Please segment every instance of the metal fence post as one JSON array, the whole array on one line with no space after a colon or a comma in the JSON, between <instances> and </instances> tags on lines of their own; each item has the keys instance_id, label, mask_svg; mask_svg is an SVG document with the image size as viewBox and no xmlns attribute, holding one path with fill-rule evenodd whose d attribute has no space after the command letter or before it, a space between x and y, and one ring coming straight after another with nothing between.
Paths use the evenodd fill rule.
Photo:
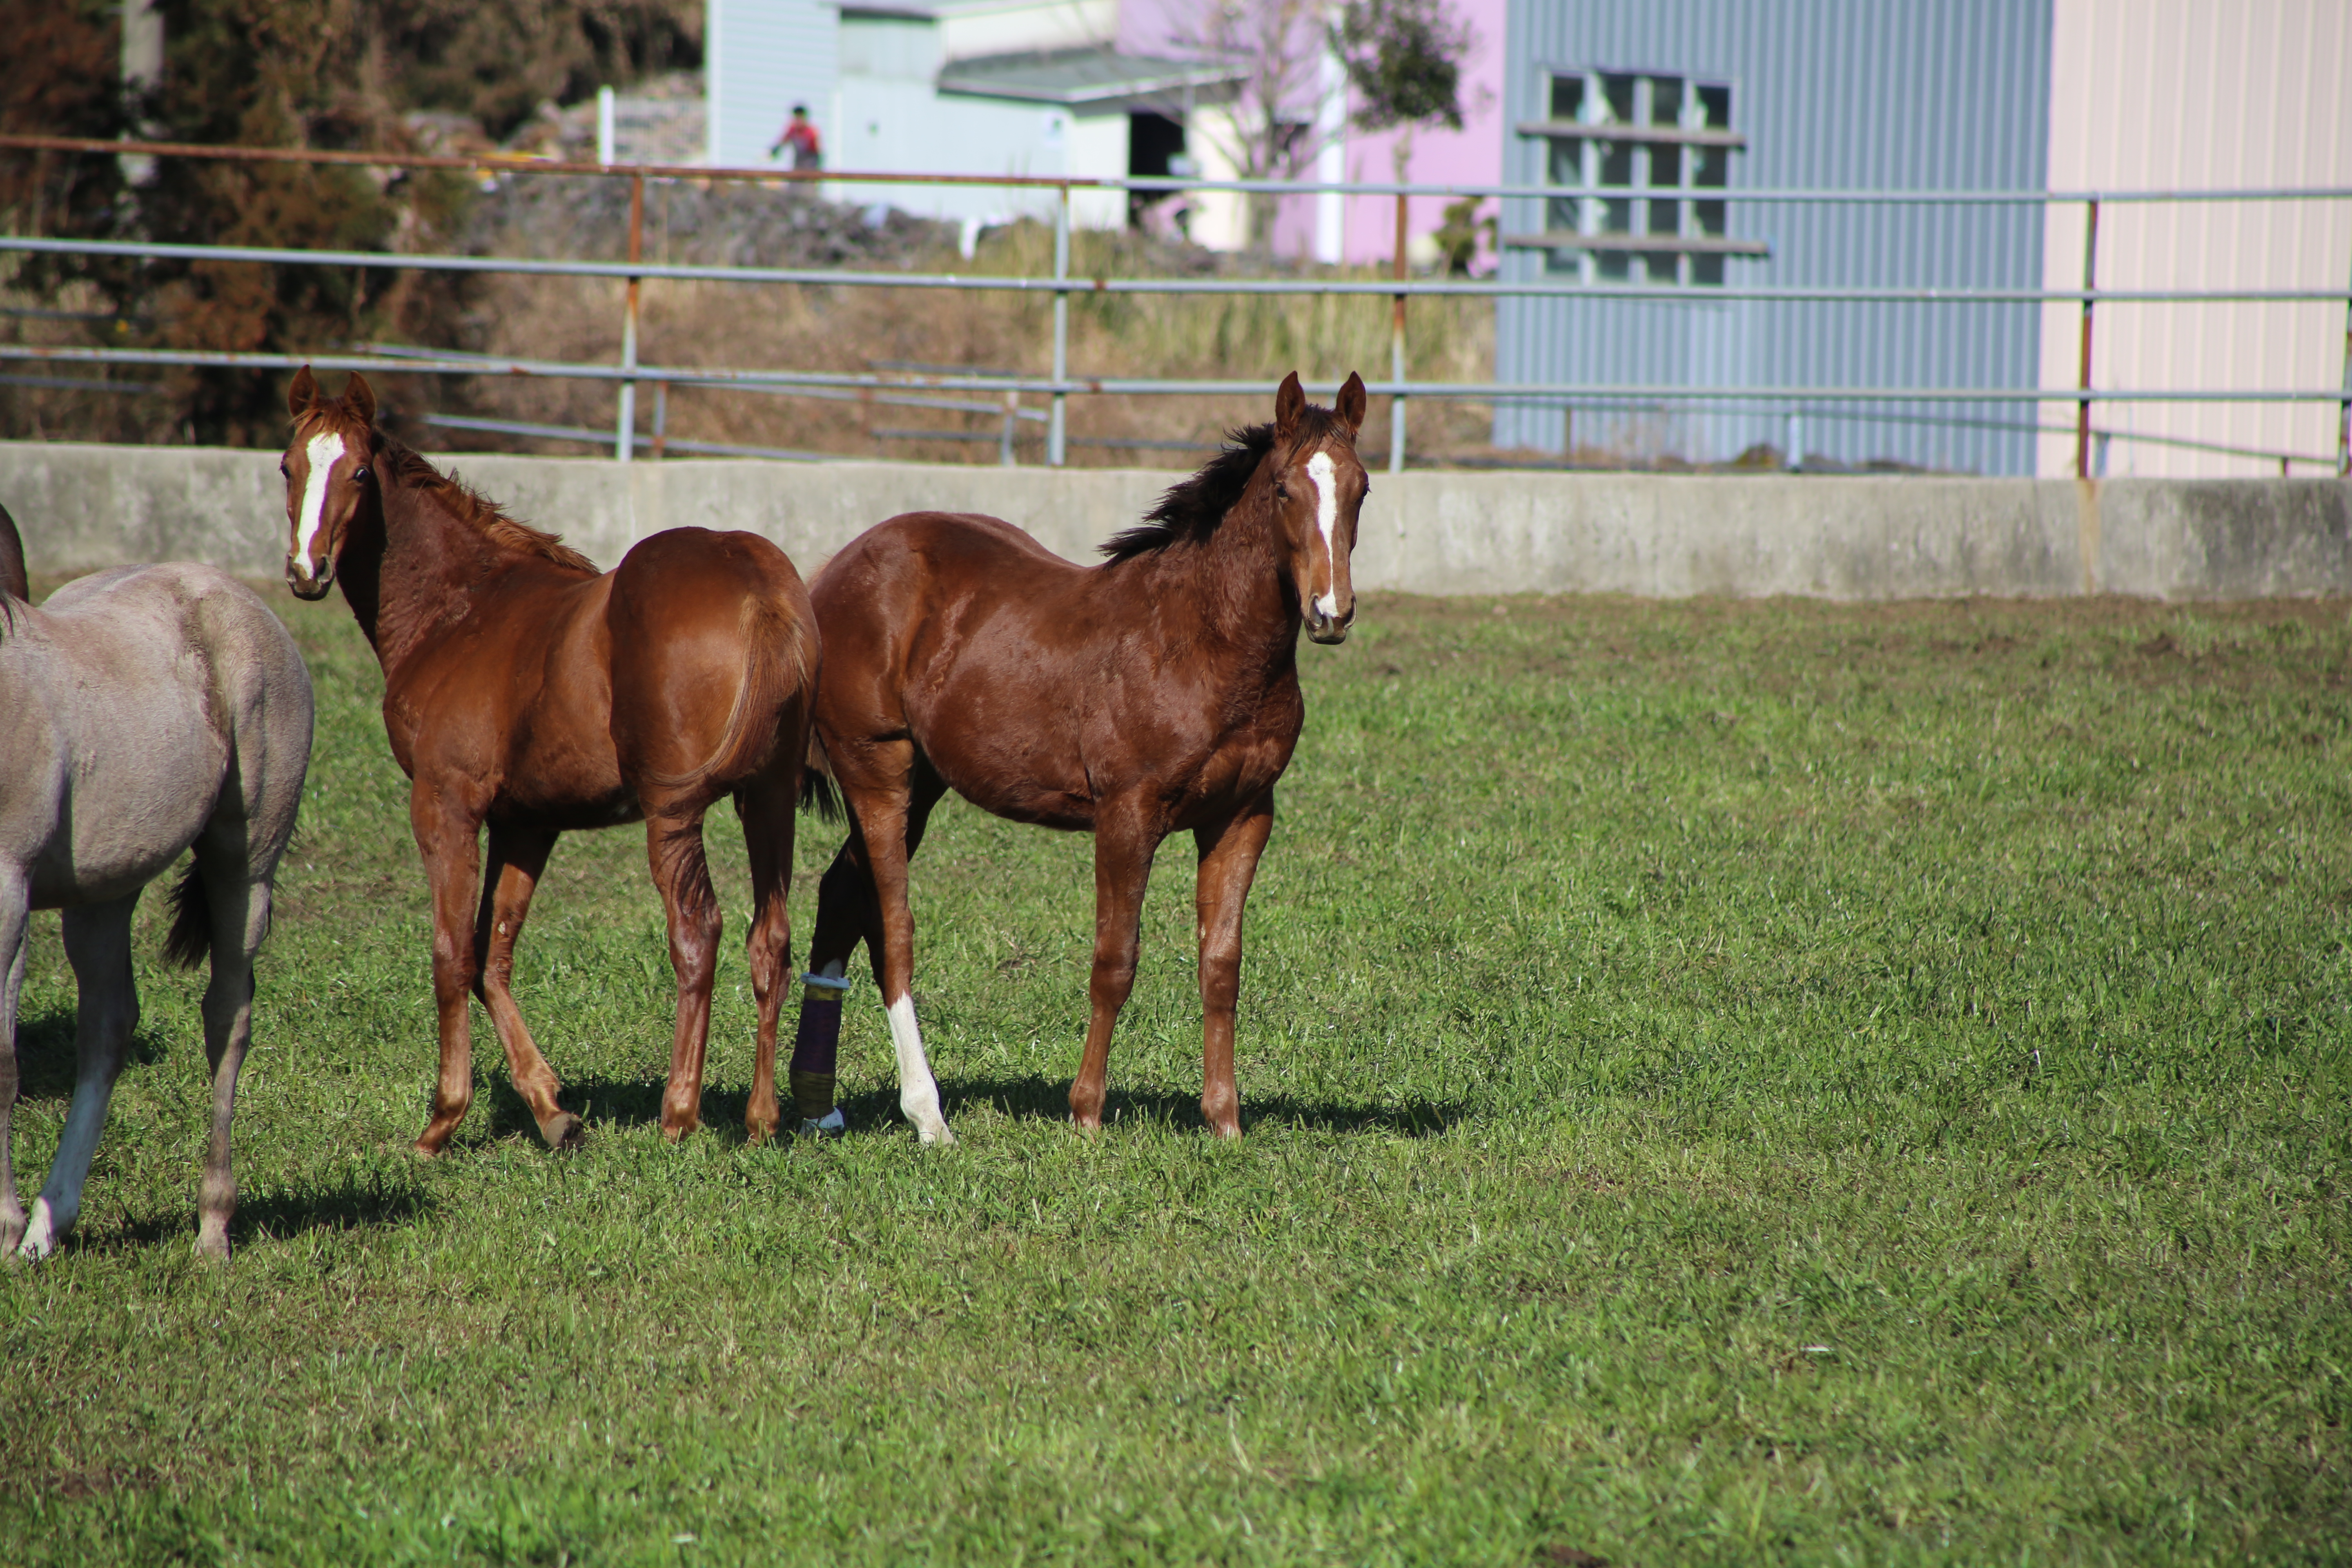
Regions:
<instances>
[{"instance_id":1,"label":"metal fence post","mask_svg":"<svg viewBox=\"0 0 2352 1568\"><path fill-rule=\"evenodd\" d=\"M1393 297L1391 330L1391 380L1401 388L1407 376L1405 335L1407 296L1400 292ZM1389 471L1399 474L1404 470L1406 452L1406 398L1402 389L1392 395ZM1396 197L1393 271L1395 279L1402 283L1407 277L1408 198L1401 191Z\"/></svg>"},{"instance_id":2,"label":"metal fence post","mask_svg":"<svg viewBox=\"0 0 2352 1568\"><path fill-rule=\"evenodd\" d=\"M619 393L615 436L615 459L625 463L633 460L636 385L634 377L624 377ZM621 362L624 372L633 372L637 368L640 279L630 275L625 284L625 309ZM633 264L642 261L644 175L633 176L627 245L627 260Z\"/></svg>"},{"instance_id":3,"label":"metal fence post","mask_svg":"<svg viewBox=\"0 0 2352 1568\"><path fill-rule=\"evenodd\" d=\"M2078 400L2075 464L2077 479L2091 479L2090 430L2091 401L2087 395L2092 379L2093 300L2086 297L2081 306L2078 390L2085 395ZM2086 203L2086 229L2084 260L2084 286L2086 295L2095 289L2096 241L2100 202L2095 196Z\"/></svg>"},{"instance_id":4,"label":"metal fence post","mask_svg":"<svg viewBox=\"0 0 2352 1568\"><path fill-rule=\"evenodd\" d=\"M1068 300L1066 285L1069 274L1071 208L1069 185L1061 185L1055 220L1054 276L1057 285L1054 299L1052 376L1055 383L1048 429L1047 466L1057 468L1065 465L1066 435L1066 395L1059 386L1067 378Z\"/></svg>"}]
</instances>

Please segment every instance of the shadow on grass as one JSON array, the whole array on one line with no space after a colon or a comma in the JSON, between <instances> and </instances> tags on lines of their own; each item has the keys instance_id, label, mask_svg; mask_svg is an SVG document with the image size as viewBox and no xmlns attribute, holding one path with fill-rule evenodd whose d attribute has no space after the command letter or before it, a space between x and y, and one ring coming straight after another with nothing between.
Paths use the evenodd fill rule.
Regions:
<instances>
[{"instance_id":1,"label":"shadow on grass","mask_svg":"<svg viewBox=\"0 0 2352 1568\"><path fill-rule=\"evenodd\" d=\"M659 1124L666 1079L659 1078L631 1081L587 1077L565 1079L558 1099L559 1105L581 1116L593 1129L600 1124L627 1127ZM489 1079L487 1088L492 1136L500 1138L520 1134L536 1141L541 1136L530 1110L508 1079L501 1075ZM705 1088L698 1110L702 1131L740 1142L745 1137L743 1120L749 1100L748 1089Z\"/></svg>"},{"instance_id":2,"label":"shadow on grass","mask_svg":"<svg viewBox=\"0 0 2352 1568\"><path fill-rule=\"evenodd\" d=\"M1288 1127L1347 1134L1382 1132L1416 1137L1436 1134L1467 1116L1466 1106L1414 1100L1401 1105L1358 1105L1304 1100L1280 1093L1253 1096L1244 1089L1241 1119L1244 1133L1256 1127ZM978 1079L941 1082L943 1108L951 1119L963 1110L986 1105L1011 1119L1066 1121L1069 1118L1069 1083L1033 1075L1016 1079ZM1113 1089L1105 1100L1105 1124L1129 1120L1162 1121L1175 1126L1205 1127L1197 1097L1154 1090ZM870 1101L877 1112L896 1112L895 1092L856 1097L844 1108L856 1125L861 1103Z\"/></svg>"},{"instance_id":3,"label":"shadow on grass","mask_svg":"<svg viewBox=\"0 0 2352 1568\"><path fill-rule=\"evenodd\" d=\"M69 1009L51 1009L35 1016L18 1016L16 1046L21 1100L67 1100L73 1091L78 1073L78 1054L75 1044L76 1013ZM162 1040L143 1027L134 1030L126 1057L125 1069L163 1061L166 1053Z\"/></svg>"},{"instance_id":4,"label":"shadow on grass","mask_svg":"<svg viewBox=\"0 0 2352 1568\"><path fill-rule=\"evenodd\" d=\"M233 1249L265 1240L282 1241L313 1232L352 1232L409 1225L429 1215L438 1205L427 1193L404 1185L387 1185L379 1173L365 1177L348 1173L337 1183L313 1190L241 1197L230 1226ZM75 1243L102 1251L140 1247L176 1239L192 1242L198 1224L194 1205L126 1222L119 1227L93 1236L86 1222Z\"/></svg>"},{"instance_id":5,"label":"shadow on grass","mask_svg":"<svg viewBox=\"0 0 2352 1568\"><path fill-rule=\"evenodd\" d=\"M1398 1105L1349 1105L1276 1094L1251 1097L1244 1093L1242 1117L1244 1131L1261 1126L1351 1134L1381 1132L1415 1138L1437 1134L1468 1116L1465 1105L1417 1100ZM941 1079L942 1109L950 1119L987 1106L1011 1120L1068 1121L1068 1082L1031 1075L1020 1079ZM566 1081L558 1102L592 1123L625 1128L659 1124L665 1080L583 1078ZM1198 1129L1206 1126L1195 1097L1160 1091L1112 1089L1105 1105L1105 1123L1147 1121ZM748 1090L707 1088L700 1102L701 1132L736 1143L744 1141ZM507 1079L498 1076L488 1082L492 1136L540 1136L529 1107ZM893 1088L847 1095L838 1102L852 1132L871 1131L900 1121L897 1089ZM781 1108L787 1126L794 1124L796 1114L787 1094Z\"/></svg>"}]
</instances>

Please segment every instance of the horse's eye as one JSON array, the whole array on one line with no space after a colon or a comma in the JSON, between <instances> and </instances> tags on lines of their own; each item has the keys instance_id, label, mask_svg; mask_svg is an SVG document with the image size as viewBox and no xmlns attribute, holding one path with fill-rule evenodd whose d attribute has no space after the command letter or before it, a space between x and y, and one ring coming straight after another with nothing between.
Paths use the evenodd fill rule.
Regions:
<instances>
[{"instance_id":1,"label":"horse's eye","mask_svg":"<svg viewBox=\"0 0 2352 1568\"><path fill-rule=\"evenodd\" d=\"M1279 500L1288 500L1289 493L1286 485L1278 481L1275 487L1275 496Z\"/></svg>"},{"instance_id":2,"label":"horse's eye","mask_svg":"<svg viewBox=\"0 0 2352 1568\"><path fill-rule=\"evenodd\" d=\"M368 468L361 467L354 471L353 479L356 483L365 483L369 477Z\"/></svg>"}]
</instances>

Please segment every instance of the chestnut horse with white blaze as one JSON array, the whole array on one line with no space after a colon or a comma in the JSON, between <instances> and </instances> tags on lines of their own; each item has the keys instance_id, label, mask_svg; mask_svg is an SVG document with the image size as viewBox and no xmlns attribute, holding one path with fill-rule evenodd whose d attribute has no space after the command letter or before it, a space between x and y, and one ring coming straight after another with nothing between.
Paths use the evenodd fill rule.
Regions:
<instances>
[{"instance_id":1,"label":"chestnut horse with white blaze","mask_svg":"<svg viewBox=\"0 0 2352 1568\"><path fill-rule=\"evenodd\" d=\"M1196 843L1199 978L1204 1017L1204 1118L1218 1135L1240 1132L1233 1057L1244 902L1274 820L1274 788L1291 757L1306 716L1296 666L1299 628L1319 644L1343 641L1355 611L1349 561L1369 482L1354 447L1367 401L1360 378L1351 374L1330 410L1308 405L1295 373L1278 389L1274 422L1237 431L1221 454L1104 548L1107 564L1079 568L995 518L928 512L898 516L869 530L832 559L811 586L827 651L815 716L822 754L852 816L853 833L823 879L793 1080L804 1121L839 1126L831 1099L839 1001L819 994L865 941L894 1037L903 1110L925 1142L950 1142L909 996L913 943L907 873L929 813L948 789L1003 817L1095 835L1097 909L1088 1028L1069 1104L1081 1129L1100 1127L1111 1034L1136 973L1141 901L1158 845L1188 829Z\"/></svg>"},{"instance_id":2,"label":"chestnut horse with white blaze","mask_svg":"<svg viewBox=\"0 0 2352 1568\"><path fill-rule=\"evenodd\" d=\"M338 583L384 670L383 718L394 759L412 781L411 825L432 885L440 1063L431 1117L416 1145L428 1155L443 1147L467 1110L473 1092L467 992L483 1002L504 1048L512 1081L551 1147L577 1142L581 1121L558 1104L559 1082L527 1030L510 991L513 951L535 888L561 832L644 820L653 879L663 898L679 994L661 1126L674 1139L697 1127L720 919L700 831L708 809L730 796L744 826L755 900L748 946L759 1027L747 1128L756 1140L775 1131L774 1038L790 957L786 900L820 649L807 591L785 553L755 534L677 528L642 540L607 574L551 534L523 526L375 427L373 394L356 374L341 398L325 398L306 365L289 393L295 430L282 463L291 537L285 575L297 596L315 600ZM488 866L480 865L480 833L487 825Z\"/></svg>"}]
</instances>

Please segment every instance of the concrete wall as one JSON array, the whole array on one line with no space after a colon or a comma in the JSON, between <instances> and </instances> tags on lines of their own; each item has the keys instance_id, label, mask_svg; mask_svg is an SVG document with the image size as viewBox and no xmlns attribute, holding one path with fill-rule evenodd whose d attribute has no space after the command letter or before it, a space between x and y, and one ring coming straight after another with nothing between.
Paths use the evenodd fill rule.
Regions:
<instances>
[{"instance_id":1,"label":"concrete wall","mask_svg":"<svg viewBox=\"0 0 2352 1568\"><path fill-rule=\"evenodd\" d=\"M1791 595L1843 599L2113 593L2167 599L2352 594L2352 486L2337 480L2068 480L1431 472L1374 476L1354 563L1360 587L1438 594L1616 592L1652 596ZM450 460L459 473L522 520L553 530L607 566L643 535L677 525L753 529L780 543L808 574L863 528L902 510L983 510L1016 523L1069 559L1092 562L1097 544L1136 520L1173 476L1165 471L677 460L665 463L475 456ZM16 517L36 573L68 572L147 559L195 558L260 576L279 572L287 538L284 490L271 451L0 443L0 500Z\"/></svg>"}]
</instances>

